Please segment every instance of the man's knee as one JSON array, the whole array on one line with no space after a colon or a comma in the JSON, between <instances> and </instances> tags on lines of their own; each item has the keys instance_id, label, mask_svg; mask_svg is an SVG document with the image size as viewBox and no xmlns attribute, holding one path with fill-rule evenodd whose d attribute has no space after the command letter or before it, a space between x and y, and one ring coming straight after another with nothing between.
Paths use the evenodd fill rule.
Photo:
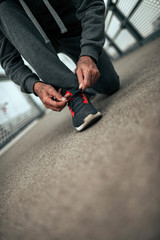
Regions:
<instances>
[{"instance_id":1,"label":"man's knee","mask_svg":"<svg viewBox=\"0 0 160 240\"><path fill-rule=\"evenodd\" d=\"M105 85L103 89L103 93L109 95L111 95L118 91L120 88L120 80L118 75L116 75L116 77L115 75L113 79L112 77L110 84L109 85Z\"/></svg>"},{"instance_id":2,"label":"man's knee","mask_svg":"<svg viewBox=\"0 0 160 240\"><path fill-rule=\"evenodd\" d=\"M114 78L111 90L109 94L110 95L114 94L114 93L120 89L120 80L118 75Z\"/></svg>"}]
</instances>

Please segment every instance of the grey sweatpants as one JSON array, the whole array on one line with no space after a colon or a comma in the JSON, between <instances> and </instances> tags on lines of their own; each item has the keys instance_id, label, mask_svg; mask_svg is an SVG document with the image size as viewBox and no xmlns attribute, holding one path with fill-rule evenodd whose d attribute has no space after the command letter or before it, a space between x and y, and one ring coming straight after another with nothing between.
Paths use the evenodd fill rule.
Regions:
<instances>
[{"instance_id":1,"label":"grey sweatpants","mask_svg":"<svg viewBox=\"0 0 160 240\"><path fill-rule=\"evenodd\" d=\"M54 35L54 32L48 33L52 44L52 46L45 43L44 39L42 37L22 8L14 3L9 1L8 6L5 2L5 11L2 12L3 16L1 16L1 28L3 32L7 38L18 51L33 68L36 72L38 76L42 79L44 83L50 84L57 88L63 88L67 89L78 88L78 81L77 77L64 63L60 61L57 55L58 51L66 54L73 59L74 62L77 63L79 57L80 51L80 44L81 36L65 37L62 35L58 37ZM103 49L103 51L99 58L98 65L97 65L101 75L99 79L93 87L96 91L110 95L119 89L119 78L109 58Z\"/></svg>"}]
</instances>

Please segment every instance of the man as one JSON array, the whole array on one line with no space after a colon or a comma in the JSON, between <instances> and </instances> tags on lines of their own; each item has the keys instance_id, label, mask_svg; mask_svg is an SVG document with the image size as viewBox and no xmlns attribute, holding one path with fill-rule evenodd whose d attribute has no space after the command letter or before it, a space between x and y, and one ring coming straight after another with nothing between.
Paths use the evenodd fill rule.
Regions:
<instances>
[{"instance_id":1,"label":"man","mask_svg":"<svg viewBox=\"0 0 160 240\"><path fill-rule=\"evenodd\" d=\"M101 113L97 111L90 102L86 92L96 92L103 93L110 95L119 89L119 78L109 58L102 48L104 43L104 16L105 8L103 0L9 0L0 0L0 58L1 64L8 76L17 84L21 86L21 90L26 93L35 93L42 101L46 107L56 111L61 111L67 104L72 114L73 122L74 127L79 131L81 131L89 126L101 117ZM76 64L75 73L71 72L59 59L56 54L60 52L64 53L71 57ZM21 56L33 67L37 74L33 73L24 63Z\"/></svg>"}]
</instances>

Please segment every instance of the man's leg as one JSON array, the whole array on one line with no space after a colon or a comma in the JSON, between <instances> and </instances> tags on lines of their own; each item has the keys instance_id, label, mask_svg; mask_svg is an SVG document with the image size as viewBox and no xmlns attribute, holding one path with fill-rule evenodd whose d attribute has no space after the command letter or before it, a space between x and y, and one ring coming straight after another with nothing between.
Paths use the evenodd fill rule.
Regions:
<instances>
[{"instance_id":1,"label":"man's leg","mask_svg":"<svg viewBox=\"0 0 160 240\"><path fill-rule=\"evenodd\" d=\"M120 86L119 77L116 72L112 63L109 57L105 51L106 50L102 50L102 52L100 56L99 55L98 68L99 70L101 75L99 79L93 87L93 89L94 89L99 92L105 94L110 95L114 93L118 90L119 90Z\"/></svg>"},{"instance_id":2,"label":"man's leg","mask_svg":"<svg viewBox=\"0 0 160 240\"><path fill-rule=\"evenodd\" d=\"M0 25L1 29L7 38L18 51L33 68L37 72L38 76L42 79L44 83L50 84L58 88L68 88L66 89L74 88L78 88L78 82L76 76L58 59L57 53L55 49L44 42L44 40L36 28L26 14L22 8L13 1L5 1L1 3L0 12Z\"/></svg>"}]
</instances>

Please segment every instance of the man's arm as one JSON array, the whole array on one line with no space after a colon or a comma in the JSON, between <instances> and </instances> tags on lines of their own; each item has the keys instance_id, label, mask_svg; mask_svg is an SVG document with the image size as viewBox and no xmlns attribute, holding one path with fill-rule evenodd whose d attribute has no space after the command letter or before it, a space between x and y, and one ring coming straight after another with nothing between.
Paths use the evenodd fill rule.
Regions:
<instances>
[{"instance_id":1,"label":"man's arm","mask_svg":"<svg viewBox=\"0 0 160 240\"><path fill-rule=\"evenodd\" d=\"M13 46L5 36L0 29L0 63L5 71L6 75L8 75L10 78L12 80L17 84L21 86L21 88L22 92L29 93L36 93L39 97L46 107L56 111L60 111L65 107L66 103L66 102L65 98L62 98L61 91L57 92L55 88L50 85L40 82L40 81L37 75L32 72L24 63L21 56L14 46ZM57 98L54 102L53 98Z\"/></svg>"},{"instance_id":2,"label":"man's arm","mask_svg":"<svg viewBox=\"0 0 160 240\"><path fill-rule=\"evenodd\" d=\"M93 58L97 63L98 61L98 57L101 53L105 38L104 33L104 18L105 8L104 1L102 0L82 0L76 1L78 0L72 0L74 5L76 8L76 14L77 18L81 21L82 29L81 50L81 52L80 56L89 56Z\"/></svg>"},{"instance_id":3,"label":"man's arm","mask_svg":"<svg viewBox=\"0 0 160 240\"><path fill-rule=\"evenodd\" d=\"M80 58L78 62L77 67L75 71L77 74L80 88L85 89L92 86L97 80L100 76L100 74L97 68L96 63L98 62L98 58L101 53L103 45L105 40L104 31L104 18L105 8L104 1L102 0L82 0L76 1L78 0L72 0L74 5L76 8L76 14L77 18L81 21L82 30L82 34L81 45L80 44L81 49Z\"/></svg>"},{"instance_id":4,"label":"man's arm","mask_svg":"<svg viewBox=\"0 0 160 240\"><path fill-rule=\"evenodd\" d=\"M0 28L0 62L2 66L2 67L5 71L6 75L10 77L15 83L21 86L22 93L23 92L28 93L32 93L33 91L33 85L39 80L38 76L31 71L24 63L19 53L9 41L2 32Z\"/></svg>"}]
</instances>

